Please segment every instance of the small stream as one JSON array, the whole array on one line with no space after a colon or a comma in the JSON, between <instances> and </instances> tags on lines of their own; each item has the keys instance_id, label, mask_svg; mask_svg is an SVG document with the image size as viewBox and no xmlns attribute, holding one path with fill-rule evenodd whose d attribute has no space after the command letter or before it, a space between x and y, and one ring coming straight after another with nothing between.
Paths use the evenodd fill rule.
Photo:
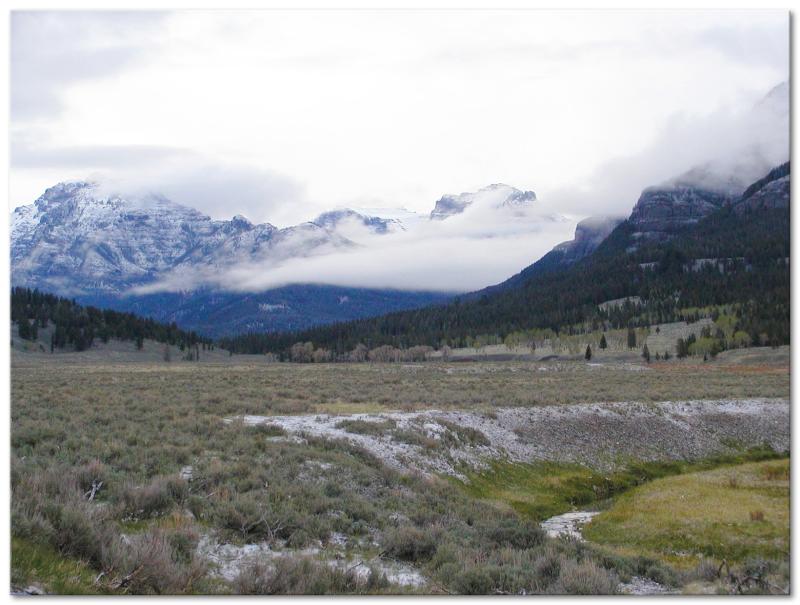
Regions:
<instances>
[{"instance_id":1,"label":"small stream","mask_svg":"<svg viewBox=\"0 0 800 605\"><path fill-rule=\"evenodd\" d=\"M579 540L584 540L581 531L584 525L589 522L595 516L600 513L596 511L574 511L552 517L539 524L549 537L556 538L562 536L567 536ZM665 586L647 578L635 576L628 582L619 584L618 590L621 594L640 595L677 594L676 592Z\"/></svg>"},{"instance_id":2,"label":"small stream","mask_svg":"<svg viewBox=\"0 0 800 605\"><path fill-rule=\"evenodd\" d=\"M579 540L583 540L581 532L582 527L600 512L586 511L574 511L552 517L542 522L540 527L547 532L548 537L568 536Z\"/></svg>"}]
</instances>

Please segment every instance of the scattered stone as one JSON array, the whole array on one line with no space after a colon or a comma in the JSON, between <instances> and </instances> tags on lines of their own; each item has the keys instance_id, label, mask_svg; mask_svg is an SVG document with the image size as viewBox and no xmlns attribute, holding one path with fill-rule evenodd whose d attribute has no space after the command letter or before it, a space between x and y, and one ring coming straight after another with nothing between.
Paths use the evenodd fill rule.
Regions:
<instances>
[{"instance_id":1,"label":"scattered stone","mask_svg":"<svg viewBox=\"0 0 800 605\"><path fill-rule=\"evenodd\" d=\"M570 537L583 541L581 530L583 526L599 513L587 511L574 511L555 516L543 521L540 525L542 529L546 531L547 535L554 538L562 536Z\"/></svg>"},{"instance_id":2,"label":"scattered stone","mask_svg":"<svg viewBox=\"0 0 800 605\"><path fill-rule=\"evenodd\" d=\"M633 576L629 582L620 584L618 588L619 592L623 594L644 596L642 595L679 594L678 592L650 579L638 576Z\"/></svg>"},{"instance_id":3,"label":"scattered stone","mask_svg":"<svg viewBox=\"0 0 800 605\"><path fill-rule=\"evenodd\" d=\"M23 589L16 589L12 587L10 594L12 596L25 596L46 595L47 593L40 587L36 585L31 585Z\"/></svg>"},{"instance_id":4,"label":"scattered stone","mask_svg":"<svg viewBox=\"0 0 800 605\"><path fill-rule=\"evenodd\" d=\"M208 535L202 537L197 548L197 553L213 564L212 574L227 581L233 581L246 566L256 561L269 565L279 558L291 557L312 558L333 568L352 571L361 579L366 579L371 569L385 576L390 583L402 586L420 587L426 584L426 578L412 566L402 562L377 558L358 560L349 559L341 549L343 539L348 540L343 534L332 534L329 543L329 548L314 547L302 549L287 549L284 542L276 542L275 548L267 542L245 544L240 546L220 543Z\"/></svg>"},{"instance_id":5,"label":"scattered stone","mask_svg":"<svg viewBox=\"0 0 800 605\"><path fill-rule=\"evenodd\" d=\"M738 400L710 400L604 403L495 408L491 418L478 411L449 411L391 412L380 414L269 416L245 416L224 419L227 424L239 419L247 426L269 423L278 425L290 434L280 439L301 439L301 434L348 441L366 449L390 467L405 472L417 472L425 475L444 474L466 480L464 469L485 470L491 460L506 459L515 462L553 461L583 464L600 471L613 471L625 458L648 461L701 458L734 452L733 443L745 447L767 444L777 451L787 451L790 446L789 399L743 399ZM375 422L394 421L396 431L424 432L430 439L448 432L444 422L480 431L486 438L488 445L456 441L433 448L392 439L384 435L355 434L337 426L344 420Z\"/></svg>"}]
</instances>

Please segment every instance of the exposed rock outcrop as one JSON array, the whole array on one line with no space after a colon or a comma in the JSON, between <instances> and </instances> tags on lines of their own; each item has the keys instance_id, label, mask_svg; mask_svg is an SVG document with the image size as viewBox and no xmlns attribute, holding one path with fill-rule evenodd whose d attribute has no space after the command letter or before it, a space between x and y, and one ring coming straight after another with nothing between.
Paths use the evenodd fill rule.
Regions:
<instances>
[{"instance_id":1,"label":"exposed rock outcrop","mask_svg":"<svg viewBox=\"0 0 800 605\"><path fill-rule=\"evenodd\" d=\"M576 226L574 239L560 244L553 248L553 253L561 253L560 264L569 265L574 263L592 253L602 242L624 219L623 217L596 216L585 219Z\"/></svg>"},{"instance_id":2,"label":"exposed rock outcrop","mask_svg":"<svg viewBox=\"0 0 800 605\"><path fill-rule=\"evenodd\" d=\"M738 213L762 209L769 209L788 208L790 204L790 166L788 162L770 171L768 175L756 183L745 192L741 200L735 204L734 210Z\"/></svg>"},{"instance_id":3,"label":"exposed rock outcrop","mask_svg":"<svg viewBox=\"0 0 800 605\"><path fill-rule=\"evenodd\" d=\"M629 219L634 228L634 237L652 239L668 239L672 233L682 227L693 224L733 201L728 193L697 188L692 186L661 186L644 189Z\"/></svg>"}]
</instances>

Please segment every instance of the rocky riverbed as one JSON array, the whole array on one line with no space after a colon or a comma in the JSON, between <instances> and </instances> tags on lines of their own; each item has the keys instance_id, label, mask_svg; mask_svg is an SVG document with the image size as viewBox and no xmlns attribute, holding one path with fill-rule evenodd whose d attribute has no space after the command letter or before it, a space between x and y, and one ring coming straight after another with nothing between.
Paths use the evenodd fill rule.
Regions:
<instances>
[{"instance_id":1,"label":"rocky riverbed","mask_svg":"<svg viewBox=\"0 0 800 605\"><path fill-rule=\"evenodd\" d=\"M278 427L291 439L302 439L303 435L348 440L366 449L392 468L426 474L437 473L464 478L464 469L481 469L492 459L508 459L515 462L552 461L580 463L602 471L612 470L624 460L659 460L700 458L766 444L778 451L788 451L790 444L790 405L788 399L716 400L670 401L654 403L630 402L540 406L530 408L500 407L484 412L436 411L338 415L244 416L226 418L227 423L241 422L245 431L250 426L266 424Z\"/></svg>"}]
</instances>

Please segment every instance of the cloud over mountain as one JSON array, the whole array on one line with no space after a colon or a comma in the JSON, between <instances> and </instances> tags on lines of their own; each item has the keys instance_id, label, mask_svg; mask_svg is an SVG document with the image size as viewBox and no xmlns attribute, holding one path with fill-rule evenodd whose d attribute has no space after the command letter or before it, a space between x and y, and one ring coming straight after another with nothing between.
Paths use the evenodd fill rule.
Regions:
<instances>
[{"instance_id":1,"label":"cloud over mountain","mask_svg":"<svg viewBox=\"0 0 800 605\"><path fill-rule=\"evenodd\" d=\"M569 236L575 224L565 217L541 210L532 192L523 192L506 185L493 185L477 192L460 194L459 199L468 200L461 212L438 220L410 212L396 212L394 218L384 218L346 209L324 213L314 221L280 229L270 224L254 224L240 215L228 220L214 220L197 210L169 201L164 195L120 195L108 184L73 182L50 187L34 204L16 209L12 216L12 272L15 282L73 292L100 292L118 295L184 291L208 288L239 292L257 292L289 284L308 283L354 287L411 290L461 291L479 288L502 279Z\"/></svg>"}]
</instances>

